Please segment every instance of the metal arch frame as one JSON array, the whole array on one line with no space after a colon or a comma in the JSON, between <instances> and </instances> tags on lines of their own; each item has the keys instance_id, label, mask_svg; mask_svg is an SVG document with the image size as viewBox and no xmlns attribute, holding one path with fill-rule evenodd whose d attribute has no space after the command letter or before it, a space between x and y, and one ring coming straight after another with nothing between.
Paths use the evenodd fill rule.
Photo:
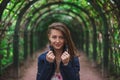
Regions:
<instances>
[{"instance_id":1,"label":"metal arch frame","mask_svg":"<svg viewBox=\"0 0 120 80\"><path fill-rule=\"evenodd\" d=\"M18 34L19 30L19 26L22 19L22 17L27 10L30 6L32 4L34 4L32 2L30 3L21 10L18 16L18 20L17 20L15 28L14 37L13 42L14 40L13 45L13 50L14 58L14 62L15 68L18 68L16 70L18 70L19 65L18 61L19 63L19 57L18 59L19 55L18 57L19 53L18 49L19 47L18 48L19 38ZM73 6L77 6L76 7L81 9L82 8L76 5ZM72 5L74 4L68 3ZM17 73L16 74L19 72L17 71L16 71ZM83 11L85 10L83 9L82 9ZM42 7L44 7L43 5ZM59 4L59 3L58 2L58 4ZM66 2L66 4L67 4L67 3ZM52 5L52 4L51 3L51 5ZM87 12L86 11L86 13L87 13ZM89 15L88 14L88 16L89 16Z\"/></svg>"},{"instance_id":2,"label":"metal arch frame","mask_svg":"<svg viewBox=\"0 0 120 80\"><path fill-rule=\"evenodd\" d=\"M19 49L18 51L19 47L19 29L20 23L24 14L31 5L37 1L38 0L34 0L30 2L29 1L28 5L27 5L23 8L21 9L19 14L18 15L17 21L15 27L13 38L13 63L15 71L14 72L15 77L19 77Z\"/></svg>"},{"instance_id":3,"label":"metal arch frame","mask_svg":"<svg viewBox=\"0 0 120 80\"><path fill-rule=\"evenodd\" d=\"M49 10L42 14L39 15L41 16L39 16L34 20L39 22L36 22L38 23L32 22L36 24L36 28L37 26L37 25L40 21L38 20L43 18L39 18L44 14L48 14L46 13L50 14L59 13L63 13L70 14L66 12L68 12L68 11L74 14L75 15L76 15L83 21L84 21L84 22L85 27L87 27L85 23L85 20L84 20L83 19L83 17L75 12L71 11L73 10L68 9L60 11L59 10L57 11Z\"/></svg>"},{"instance_id":4,"label":"metal arch frame","mask_svg":"<svg viewBox=\"0 0 120 80\"><path fill-rule=\"evenodd\" d=\"M82 18L80 19L83 19L82 21L83 21L83 22L86 27L85 21L84 20L81 15L78 14L72 11L73 10L70 11L70 9L68 10L67 11L72 12L72 13L77 15L78 16ZM43 13L38 16L39 17L34 20L35 21L37 21L38 18L40 18L40 16L43 16L41 15L45 13ZM48 11L44 12L46 13L50 11L49 9ZM33 22L31 23L35 23L35 24L37 23ZM38 23L40 22L39 20ZM52 10L51 9L51 11L52 11ZM53 13L54 13L54 12L53 11ZM37 25L36 24L36 26L37 26Z\"/></svg>"},{"instance_id":5,"label":"metal arch frame","mask_svg":"<svg viewBox=\"0 0 120 80\"><path fill-rule=\"evenodd\" d=\"M70 11L70 9L67 10L65 11L68 11L80 17L79 18L81 18L85 26L86 26L85 22L81 15L78 14L74 12L72 10ZM35 19L35 21L38 21L38 23L43 20L39 20L39 21L37 19L40 18L40 16L42 16L42 14L40 14L40 16L38 16L38 18ZM50 13L48 14L49 15L49 14L54 14L55 12L54 11L52 12L52 9L51 12L49 12L49 10L48 11L46 11L46 13ZM35 23L35 22L32 22L33 24L37 26L38 24ZM56 13L61 13L56 11ZM65 10L61 12L64 12ZM67 13L65 12L65 13ZM48 17L46 16L46 17ZM43 13L44 14L44 13ZM34 23L35 23L35 24ZM35 29L35 28L34 29Z\"/></svg>"},{"instance_id":6,"label":"metal arch frame","mask_svg":"<svg viewBox=\"0 0 120 80\"><path fill-rule=\"evenodd\" d=\"M86 12L87 15L91 21L90 21L93 27L93 57L94 60L95 61L96 61L96 57L94 57L95 56L97 55L97 49L96 51L97 41L97 34L96 27L94 19L90 16L88 12ZM44 5L36 9L33 13L34 14L36 13L34 12L38 13L35 11L39 11L39 9L43 9L49 6L54 4L52 4L51 2L50 4ZM89 47L88 49L89 45L89 41L90 40L86 39L87 40L86 43L86 52L89 57L89 49L88 51ZM89 33L88 35L89 32L87 30L86 34L87 33L87 39L89 37ZM57 4L55 3L54 3L55 6ZM59 2L58 1L58 3L59 3ZM62 4L61 3L61 5L62 5ZM84 11L85 11L85 10L84 9ZM48 6L47 6L47 5L48 5Z\"/></svg>"},{"instance_id":7,"label":"metal arch frame","mask_svg":"<svg viewBox=\"0 0 120 80\"><path fill-rule=\"evenodd\" d=\"M54 3L50 3L46 5L44 5L38 8L33 12L33 16L36 12L37 10L38 12L38 10L39 8L39 10L51 5L55 4L56 5L65 3L63 4L70 4L68 5L73 6L73 4L68 2L56 2ZM19 23L18 24L16 27L20 27L18 25L21 25L20 24L21 20L20 20L23 15L28 8L28 6L22 9L20 14L18 15L19 17ZM86 11L79 6L75 5L74 6L79 9L80 9L86 13L87 13L87 16L88 14L87 11ZM17 32L20 31L18 30L20 29L16 28ZM30 5L29 4L29 6L30 6ZM17 24L17 23L16 22L16 24Z\"/></svg>"},{"instance_id":8,"label":"metal arch frame","mask_svg":"<svg viewBox=\"0 0 120 80\"><path fill-rule=\"evenodd\" d=\"M47 21L48 19L49 18L47 17L52 18L52 14L53 14L60 15L58 14L69 16L68 14L62 13L51 13L50 15L49 13L46 17L39 21L41 23L44 21L49 22L51 21ZM69 22L63 22L67 24ZM76 27L83 28L79 26L78 26ZM80 30L83 32L83 29ZM58 19L57 19L58 21L60 20ZM77 20L78 22L80 21L78 20ZM70 26L69 23L68 26ZM79 41L84 41L82 40L81 40ZM80 33L82 34L81 31ZM73 18L75 18L74 16ZM72 17L72 16L71 15L71 17ZM76 19L77 19L77 18L76 17ZM37 30L38 30L38 29L37 28Z\"/></svg>"},{"instance_id":9,"label":"metal arch frame","mask_svg":"<svg viewBox=\"0 0 120 80\"><path fill-rule=\"evenodd\" d=\"M38 10L37 10L33 12L33 14L34 16L36 12L37 14ZM45 7L41 9L47 8ZM58 5L58 4L57 3L57 5ZM31 16L30 15L30 17L31 17Z\"/></svg>"},{"instance_id":10,"label":"metal arch frame","mask_svg":"<svg viewBox=\"0 0 120 80\"><path fill-rule=\"evenodd\" d=\"M19 63L18 53L19 55L18 47L19 49L18 45L19 41L19 35L18 37L19 33L18 34L20 26L20 25L22 18L24 14L31 5L37 1L31 1L30 3L20 10L20 14L19 12L18 17L15 27L14 35L13 42L13 50L14 60L14 64L15 68L19 68L18 67L19 65L18 61ZM56 2L54 3L50 3L47 5L52 4L50 5L57 4L61 4L59 3L64 4L70 4L68 5L73 6L77 8L82 10L84 12L88 14L89 13L83 9L79 6L76 5L72 3L66 2ZM19 72L15 73L16 74ZM43 5L42 7L44 7ZM17 70L19 69L15 69ZM90 15L88 15L88 16L89 16Z\"/></svg>"},{"instance_id":11,"label":"metal arch frame","mask_svg":"<svg viewBox=\"0 0 120 80\"><path fill-rule=\"evenodd\" d=\"M108 30L108 26L107 19L103 12L102 12L101 8L98 4L97 5L95 1L93 4L93 0L89 0L89 1L94 8L101 16L101 18L103 22L102 22L104 26L103 29L103 44L104 44L103 48L104 46L103 50L104 48L103 53L104 57L103 60L104 64L103 62L104 69L105 67L107 71L108 69L108 61L109 47L109 41ZM107 53L107 54L106 55L106 53Z\"/></svg>"},{"instance_id":12,"label":"metal arch frame","mask_svg":"<svg viewBox=\"0 0 120 80\"><path fill-rule=\"evenodd\" d=\"M17 54L15 54L15 53L18 53L18 50L17 49L18 49L18 43L19 43L19 36L18 36L18 32L19 32L19 26L22 19L22 17L26 11L29 8L29 6L34 3L35 1L31 1L28 5L25 6L23 9L20 11L20 13L18 14L18 18L16 23L16 26L15 26L14 39L13 39L15 43L13 44L13 48L16 48L16 50L14 49L13 53L14 53L14 55L17 55ZM70 3L71 5L74 5ZM17 56L16 58L18 58ZM64 3L64 2L63 2ZM15 38L16 37L16 38ZM16 39L16 40L15 39Z\"/></svg>"},{"instance_id":13,"label":"metal arch frame","mask_svg":"<svg viewBox=\"0 0 120 80\"><path fill-rule=\"evenodd\" d=\"M88 30L84 30L86 31L86 41L87 39L86 44L86 52L88 52L87 55L89 55L89 49L88 51L89 47L89 31ZM73 13L81 18L83 22L87 29L87 26L84 19L83 20L82 16L76 13L71 10L67 10ZM92 24L94 28L95 26L95 28L92 29L95 31L95 33L92 35L96 35L96 29L95 25L95 23ZM95 36L93 37L94 39L93 43L96 39L97 40L96 38L95 40L95 37L98 38ZM94 48L93 51L95 51L96 51L96 48ZM54 13L54 12L50 14L47 15L55 14ZM41 19L38 23L43 20ZM92 22L91 23L95 20L91 20ZM94 56L96 54L95 52ZM94 46L96 46L95 44ZM46 17L47 17L47 16L46 15ZM37 26L37 25L36 24L36 26ZM97 43L97 42L96 41L96 43ZM94 50L94 49L95 49L95 50Z\"/></svg>"},{"instance_id":14,"label":"metal arch frame","mask_svg":"<svg viewBox=\"0 0 120 80\"><path fill-rule=\"evenodd\" d=\"M95 25L94 19L90 16L88 12L84 10L84 11L88 16L91 21L91 23L93 25L93 29L95 32L93 35L98 35L96 34L96 26ZM36 11L39 11L39 9L43 9L54 4L54 5L60 4L59 2L55 2L55 3L49 3L49 4L47 4L40 7L33 12L34 15ZM93 36L93 40L95 40L93 42L94 45L93 46L94 47L94 50L93 50L93 55L96 55L97 52L96 52L96 43L97 43L97 37L96 36ZM82 9L83 10L81 7L76 5L76 6L73 6L76 7L77 6L78 9L80 7L80 9ZM89 43L89 41L87 41L86 46L88 47L88 43ZM89 54L89 50L86 50L86 53ZM67 4L68 2L65 3L63 2L61 3L61 5L64 5L62 3ZM72 5L71 3L68 3ZM88 36L89 37L89 36ZM87 39L88 40L88 39ZM87 48L88 49L88 48Z\"/></svg>"},{"instance_id":15,"label":"metal arch frame","mask_svg":"<svg viewBox=\"0 0 120 80\"><path fill-rule=\"evenodd\" d=\"M11 0L6 0L8 1L9 1ZM116 0L113 1L115 2ZM100 8L102 8L101 6ZM118 6L117 8L119 8ZM1 12L0 13L2 12L0 9ZM0 15L1 17L1 13ZM105 40L107 40L106 38ZM118 1L119 0L117 0L117 1ZM116 2L116 4L117 4L117 3ZM97 7L97 6L96 5L96 7ZM95 8L94 7L94 9L95 9ZM4 10L4 9L3 8L3 10ZM101 16L101 15L100 14L100 16ZM106 20L107 20L107 19L106 18ZM105 35L106 35L106 34L105 33ZM105 37L105 36L104 35L104 37ZM104 51L104 53L105 53L105 52ZM5 0L4 0L4 1L5 1Z\"/></svg>"},{"instance_id":16,"label":"metal arch frame","mask_svg":"<svg viewBox=\"0 0 120 80\"><path fill-rule=\"evenodd\" d=\"M102 8L101 6L100 8ZM113 0L116 1L116 0ZM116 7L119 8L119 7ZM116 4L118 4L116 3ZM118 1L118 0L117 1ZM106 19L107 20L107 19ZM106 39L105 40L106 40Z\"/></svg>"},{"instance_id":17,"label":"metal arch frame","mask_svg":"<svg viewBox=\"0 0 120 80\"><path fill-rule=\"evenodd\" d=\"M81 18L84 24L84 26L87 27L86 23L85 23L85 20L82 18L82 16L76 13L69 9L66 10L64 11L68 11L78 16L79 18ZM49 10L45 12L48 12L49 14L48 15L54 14L55 12L54 11L52 12L52 9L51 12L48 12ZM35 19L37 19L40 18L40 16L43 14L40 14L40 16L38 16L38 18ZM32 23L35 23L37 27L38 26L38 24L36 24L35 22L32 22ZM39 20L38 23L43 20ZM61 13L56 11L56 13ZM37 20L34 20L37 21ZM51 12L52 12L52 13ZM43 13L44 14L44 13ZM67 14L66 14L67 15ZM47 16L46 16L47 17ZM35 28L34 28L35 29ZM88 34L88 33L87 33Z\"/></svg>"},{"instance_id":18,"label":"metal arch frame","mask_svg":"<svg viewBox=\"0 0 120 80\"><path fill-rule=\"evenodd\" d=\"M3 1L0 5L0 9L1 7L0 12L0 22L1 20L1 19L3 12L7 5L7 3L11 0L3 0ZM4 7L3 8L3 6L4 6Z\"/></svg>"},{"instance_id":19,"label":"metal arch frame","mask_svg":"<svg viewBox=\"0 0 120 80\"><path fill-rule=\"evenodd\" d=\"M37 21L37 20L34 20L34 21ZM26 41L27 39L25 39ZM31 48L32 51L32 48ZM30 18L32 18L30 17ZM49 12L49 11L48 11ZM44 14L44 13L43 14ZM30 19L29 20L30 20ZM25 27L26 28L26 27ZM26 38L26 37L25 37ZM26 51L25 51L26 52ZM33 51L32 52L33 52Z\"/></svg>"},{"instance_id":20,"label":"metal arch frame","mask_svg":"<svg viewBox=\"0 0 120 80\"><path fill-rule=\"evenodd\" d=\"M22 17L27 10L30 6L30 5L34 3L36 1L32 1L22 9L21 10L19 14L18 15L18 19L16 23L14 34L14 40L13 38L14 44L13 42L13 47L14 51L13 49L13 54L16 56L18 56L19 52L18 49L19 38L18 34L19 30L19 26L22 19ZM18 57L15 57L14 60L18 59ZM68 3L72 5L74 4ZM78 6L77 8L79 8ZM16 54L17 52L18 54ZM55 4L56 4L56 3L55 2ZM59 4L59 3L58 2L58 4ZM48 5L49 5L49 4L48 3ZM51 5L52 5L52 4L51 3ZM77 6L77 5L76 4L76 6ZM44 7L44 6L43 5L43 7ZM80 6L80 8L81 8L81 7ZM83 10L84 10L84 9L83 8Z\"/></svg>"},{"instance_id":21,"label":"metal arch frame","mask_svg":"<svg viewBox=\"0 0 120 80\"><path fill-rule=\"evenodd\" d=\"M39 9L44 9L44 8L54 4L53 4L50 3L50 4L47 4L47 5L43 6L42 7L39 7L39 9L36 9L36 11L33 12L33 16L37 10L38 11ZM87 47L88 47L88 43L89 43L89 41L87 41L87 43L86 43ZM87 54L90 51L86 50L87 51ZM57 5L55 2L54 5ZM87 34L88 34L88 31L87 31ZM85 48L88 49L88 48ZM59 4L59 2L58 3ZM47 6L47 5L49 5ZM78 8L78 7L77 7ZM89 17L90 17L90 16ZM88 36L87 36L88 37ZM88 39L87 39L88 40Z\"/></svg>"}]
</instances>

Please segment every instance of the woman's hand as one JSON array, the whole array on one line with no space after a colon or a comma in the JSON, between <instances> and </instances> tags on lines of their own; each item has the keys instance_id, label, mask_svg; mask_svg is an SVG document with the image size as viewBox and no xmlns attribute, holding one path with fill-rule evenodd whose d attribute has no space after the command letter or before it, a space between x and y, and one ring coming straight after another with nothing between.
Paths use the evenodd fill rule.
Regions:
<instances>
[{"instance_id":1,"label":"woman's hand","mask_svg":"<svg viewBox=\"0 0 120 80\"><path fill-rule=\"evenodd\" d=\"M66 51L62 54L61 59L64 65L67 65L70 59L70 54Z\"/></svg>"},{"instance_id":2,"label":"woman's hand","mask_svg":"<svg viewBox=\"0 0 120 80\"><path fill-rule=\"evenodd\" d=\"M46 56L46 60L51 63L54 62L55 58L55 56L52 51L49 51Z\"/></svg>"}]
</instances>

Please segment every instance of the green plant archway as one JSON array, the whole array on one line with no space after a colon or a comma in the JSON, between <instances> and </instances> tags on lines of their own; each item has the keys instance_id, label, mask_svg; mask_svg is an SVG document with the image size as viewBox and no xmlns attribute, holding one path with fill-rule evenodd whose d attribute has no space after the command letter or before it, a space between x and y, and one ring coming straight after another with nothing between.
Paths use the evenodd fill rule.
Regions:
<instances>
[{"instance_id":1,"label":"green plant archway","mask_svg":"<svg viewBox=\"0 0 120 80\"><path fill-rule=\"evenodd\" d=\"M28 55L32 56L35 51L40 49L44 47L47 43L47 38L45 33L49 24L55 21L60 21L66 23L69 27L75 43L77 47L79 50L83 50L87 54L88 58L97 64L101 65L104 70L109 71L113 71L111 72L117 75L120 74L120 36L119 38L120 32L120 1L118 0L53 0L55 1L49 0L1 0L0 3L0 55L1 59L0 60L1 65L0 66L0 72L5 69L1 69L2 67L9 66L6 64L10 63L9 64L13 63L15 68L15 73L18 74L19 65L21 61L27 60ZM77 36L79 37L74 37Z\"/></svg>"}]
</instances>

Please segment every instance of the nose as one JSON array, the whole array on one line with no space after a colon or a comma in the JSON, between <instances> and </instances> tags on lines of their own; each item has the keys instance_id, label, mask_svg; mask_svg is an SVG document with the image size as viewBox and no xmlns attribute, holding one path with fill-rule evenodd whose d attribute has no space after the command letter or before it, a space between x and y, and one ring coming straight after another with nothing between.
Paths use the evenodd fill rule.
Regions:
<instances>
[{"instance_id":1,"label":"nose","mask_svg":"<svg viewBox=\"0 0 120 80\"><path fill-rule=\"evenodd\" d=\"M57 37L56 42L60 42L60 39L58 38Z\"/></svg>"}]
</instances>

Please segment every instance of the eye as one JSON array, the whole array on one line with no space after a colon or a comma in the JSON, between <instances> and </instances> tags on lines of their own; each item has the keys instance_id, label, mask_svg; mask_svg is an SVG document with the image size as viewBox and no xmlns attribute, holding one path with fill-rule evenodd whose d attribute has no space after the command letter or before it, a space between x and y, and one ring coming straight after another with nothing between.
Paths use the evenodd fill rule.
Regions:
<instances>
[{"instance_id":1,"label":"eye","mask_svg":"<svg viewBox=\"0 0 120 80\"><path fill-rule=\"evenodd\" d=\"M57 36L52 36L53 39L57 38Z\"/></svg>"},{"instance_id":2,"label":"eye","mask_svg":"<svg viewBox=\"0 0 120 80\"><path fill-rule=\"evenodd\" d=\"M62 36L60 36L60 39L64 39L64 37Z\"/></svg>"}]
</instances>

